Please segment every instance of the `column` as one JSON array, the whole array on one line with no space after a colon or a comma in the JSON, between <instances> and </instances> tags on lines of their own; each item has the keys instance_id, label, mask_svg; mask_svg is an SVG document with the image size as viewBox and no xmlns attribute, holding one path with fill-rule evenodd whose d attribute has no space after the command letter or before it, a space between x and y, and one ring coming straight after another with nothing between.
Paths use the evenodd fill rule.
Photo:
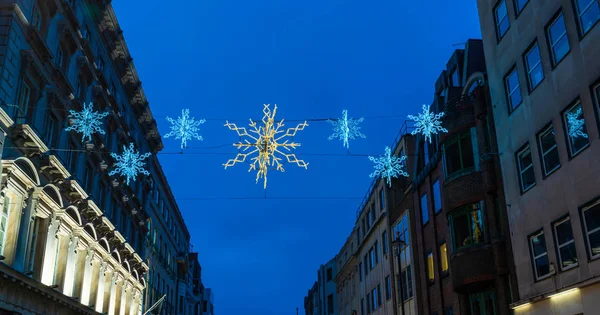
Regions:
<instances>
[{"instance_id":1,"label":"column","mask_svg":"<svg viewBox=\"0 0 600 315\"><path fill-rule=\"evenodd\" d=\"M101 264L99 275L98 283L96 300L95 307L96 312L101 313L103 313L104 295L104 290L106 273L108 265L106 261L103 261Z\"/></svg>"},{"instance_id":2,"label":"column","mask_svg":"<svg viewBox=\"0 0 600 315\"><path fill-rule=\"evenodd\" d=\"M33 228L35 221L35 212L39 199L39 192L41 188L36 187L28 201L26 208L23 210L23 214L21 219L19 233L17 242L15 259L12 267L24 274L33 270L26 270L28 265L27 262L34 259L34 257L26 257L30 252L30 247L36 245L30 243L32 240Z\"/></svg>"},{"instance_id":3,"label":"column","mask_svg":"<svg viewBox=\"0 0 600 315\"><path fill-rule=\"evenodd\" d=\"M47 234L45 247L44 252L44 256L42 269L41 282L46 285L49 286L53 284L54 276L55 265L57 260L57 253L56 248L58 241L58 234L57 234L60 222L54 215L50 220Z\"/></svg>"},{"instance_id":4,"label":"column","mask_svg":"<svg viewBox=\"0 0 600 315\"><path fill-rule=\"evenodd\" d=\"M129 299L128 292L132 291L131 290L131 284L128 282L123 281L122 288L121 286L120 304L119 311L119 315L126 315L126 305Z\"/></svg>"},{"instance_id":5,"label":"column","mask_svg":"<svg viewBox=\"0 0 600 315\"><path fill-rule=\"evenodd\" d=\"M136 315L137 307L139 300L140 293L136 288L133 294L132 292L132 297L130 305L129 314L130 315ZM134 290L133 287L132 290Z\"/></svg>"},{"instance_id":6,"label":"column","mask_svg":"<svg viewBox=\"0 0 600 315\"><path fill-rule=\"evenodd\" d=\"M90 303L90 294L92 282L92 271L93 263L92 259L94 256L94 248L88 248L86 252L85 265L83 274L83 278L81 290L81 295L80 302L88 307Z\"/></svg>"},{"instance_id":7,"label":"column","mask_svg":"<svg viewBox=\"0 0 600 315\"><path fill-rule=\"evenodd\" d=\"M68 296L72 297L74 294L73 290L76 273L77 263L77 248L79 240L79 233L81 232L81 228L77 228L71 233L74 233L70 236L70 240L67 255L67 259L64 278L63 293Z\"/></svg>"},{"instance_id":8,"label":"column","mask_svg":"<svg viewBox=\"0 0 600 315\"><path fill-rule=\"evenodd\" d=\"M117 283L120 279L120 277L116 271L114 271L112 277L111 281L110 294L108 308L108 315L115 315L116 302L117 288Z\"/></svg>"}]
</instances>

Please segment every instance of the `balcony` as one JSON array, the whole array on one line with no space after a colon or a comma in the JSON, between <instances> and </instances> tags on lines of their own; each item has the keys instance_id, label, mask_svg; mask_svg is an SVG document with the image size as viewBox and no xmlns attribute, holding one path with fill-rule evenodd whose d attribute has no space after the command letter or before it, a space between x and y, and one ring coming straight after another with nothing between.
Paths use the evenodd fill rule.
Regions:
<instances>
[{"instance_id":1,"label":"balcony","mask_svg":"<svg viewBox=\"0 0 600 315\"><path fill-rule=\"evenodd\" d=\"M450 259L450 272L454 291L460 294L467 294L480 291L490 286L496 278L497 272L495 265L494 256L490 245L483 244L478 246L474 246L460 251L452 255Z\"/></svg>"},{"instance_id":2,"label":"balcony","mask_svg":"<svg viewBox=\"0 0 600 315\"><path fill-rule=\"evenodd\" d=\"M476 121L475 108L475 97L470 94L468 95L462 95L449 101L442 106L442 111L446 112L443 120L443 124L448 131L448 133L442 133L439 137L441 143L447 138L467 128L474 126Z\"/></svg>"},{"instance_id":3,"label":"balcony","mask_svg":"<svg viewBox=\"0 0 600 315\"><path fill-rule=\"evenodd\" d=\"M443 184L443 193L444 203L448 209L454 209L467 203L484 199L485 195L485 187L483 177L481 172L472 171L464 173L459 176L455 177L450 181Z\"/></svg>"}]
</instances>

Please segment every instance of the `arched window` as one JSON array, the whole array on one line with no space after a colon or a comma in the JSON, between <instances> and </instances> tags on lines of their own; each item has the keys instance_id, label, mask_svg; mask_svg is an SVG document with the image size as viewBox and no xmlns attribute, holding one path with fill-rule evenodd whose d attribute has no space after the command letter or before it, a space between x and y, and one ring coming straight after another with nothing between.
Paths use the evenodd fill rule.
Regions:
<instances>
[{"instance_id":1,"label":"arched window","mask_svg":"<svg viewBox=\"0 0 600 315\"><path fill-rule=\"evenodd\" d=\"M81 218L76 208L71 206L66 209L66 212L80 227L82 224Z\"/></svg>"},{"instance_id":2,"label":"arched window","mask_svg":"<svg viewBox=\"0 0 600 315\"><path fill-rule=\"evenodd\" d=\"M88 223L84 228L84 232L85 230L87 234L88 234L95 240L97 240L97 236L96 232L94 228L91 224Z\"/></svg>"}]
</instances>

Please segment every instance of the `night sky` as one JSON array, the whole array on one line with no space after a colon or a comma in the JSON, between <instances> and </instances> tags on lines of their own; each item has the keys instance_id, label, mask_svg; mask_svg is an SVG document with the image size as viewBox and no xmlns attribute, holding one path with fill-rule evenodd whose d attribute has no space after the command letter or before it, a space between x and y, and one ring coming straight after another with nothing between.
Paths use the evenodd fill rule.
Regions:
<instances>
[{"instance_id":1,"label":"night sky","mask_svg":"<svg viewBox=\"0 0 600 315\"><path fill-rule=\"evenodd\" d=\"M226 119L246 127L249 118L261 119L263 103L278 104L277 118L292 120L338 117L347 108L351 117L392 116L366 119L361 128L368 138L351 142L351 153L381 155L386 145L391 145L407 115L419 113L422 104L432 102L434 83L454 50L468 39L480 37L476 2L471 0L399 1L311 0L297 1L275 0L188 0L184 1L129 0L112 2L155 118L163 135L170 131L165 116L178 117L182 108L189 108L192 116L208 119L201 129L204 142L192 141L183 155L161 154L160 159L192 237L192 243L201 261L204 285L214 289L216 315L271 315L294 314L297 306L304 315L303 298L316 279L318 266L336 255L353 227L357 208L371 182L372 163L365 157L347 156L340 140L327 140L332 126L322 121L308 122L309 126L294 138L303 145L295 153L309 163L308 171L288 163L285 173L268 172L267 200L261 183L255 185L255 172L247 173L248 165L243 163L225 171L222 165L238 151L230 145L238 140L236 133L223 126ZM165 154L179 152L179 140L163 138ZM296 122L289 121L285 127L293 127Z\"/></svg>"}]
</instances>

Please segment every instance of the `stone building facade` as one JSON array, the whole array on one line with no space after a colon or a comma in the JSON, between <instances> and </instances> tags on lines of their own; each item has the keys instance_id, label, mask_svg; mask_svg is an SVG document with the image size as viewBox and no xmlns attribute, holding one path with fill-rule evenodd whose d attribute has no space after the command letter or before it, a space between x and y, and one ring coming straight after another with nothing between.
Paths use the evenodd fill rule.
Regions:
<instances>
[{"instance_id":1,"label":"stone building facade","mask_svg":"<svg viewBox=\"0 0 600 315\"><path fill-rule=\"evenodd\" d=\"M348 237L345 243L335 258L337 271L338 271L334 279L336 290L337 299L335 307L337 315L353 315L358 314L359 304L359 299L358 290L359 286L357 257L356 252L357 247L356 228L352 232Z\"/></svg>"},{"instance_id":2,"label":"stone building facade","mask_svg":"<svg viewBox=\"0 0 600 315\"><path fill-rule=\"evenodd\" d=\"M600 2L596 0L511 1L503 0L487 1L477 0L495 122L511 233L518 286L518 297L511 306L516 314L596 314L600 308L600 251L598 225L600 221L599 155L600 57Z\"/></svg>"},{"instance_id":3,"label":"stone building facade","mask_svg":"<svg viewBox=\"0 0 600 315\"><path fill-rule=\"evenodd\" d=\"M110 1L100 0L0 0L0 126L2 179L0 186L0 311L15 314L139 314L165 294L164 314L187 314L197 301L188 297L189 288L178 286L182 281L191 288L193 281L187 275L190 236L155 154L163 149L162 142ZM119 153L131 142L139 152L154 154L145 161L149 176L140 176L128 184L123 177L107 175L114 167L111 152ZM89 141L82 141L81 134L64 130L73 123L69 110L81 111L84 105L91 103L95 111L110 113L101 123L106 134L94 133Z\"/></svg>"}]
</instances>

